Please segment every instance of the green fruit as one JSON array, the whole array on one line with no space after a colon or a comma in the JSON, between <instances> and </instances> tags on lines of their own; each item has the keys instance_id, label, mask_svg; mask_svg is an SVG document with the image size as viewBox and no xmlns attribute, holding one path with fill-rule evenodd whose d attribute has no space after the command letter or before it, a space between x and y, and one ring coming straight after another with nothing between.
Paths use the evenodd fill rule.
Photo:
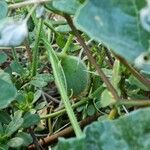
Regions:
<instances>
[{"instance_id":1,"label":"green fruit","mask_svg":"<svg viewBox=\"0 0 150 150\"><path fill-rule=\"evenodd\" d=\"M61 63L66 79L68 94L72 94L72 96L78 96L84 92L88 85L89 81L89 73L87 72L87 68L84 62L80 59L78 57L66 55L59 55L60 61L61 59Z\"/></svg>"}]
</instances>

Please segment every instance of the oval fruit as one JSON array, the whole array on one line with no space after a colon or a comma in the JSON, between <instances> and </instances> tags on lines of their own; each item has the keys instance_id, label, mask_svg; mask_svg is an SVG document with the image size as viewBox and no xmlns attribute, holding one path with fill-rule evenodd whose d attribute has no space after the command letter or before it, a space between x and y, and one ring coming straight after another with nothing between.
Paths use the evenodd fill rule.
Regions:
<instances>
[{"instance_id":1,"label":"oval fruit","mask_svg":"<svg viewBox=\"0 0 150 150\"><path fill-rule=\"evenodd\" d=\"M82 60L77 57L68 55L59 55L60 61L61 59L61 64L66 78L68 94L72 94L72 96L78 96L84 92L88 85L89 81L89 73L87 72L87 68L85 64Z\"/></svg>"}]
</instances>

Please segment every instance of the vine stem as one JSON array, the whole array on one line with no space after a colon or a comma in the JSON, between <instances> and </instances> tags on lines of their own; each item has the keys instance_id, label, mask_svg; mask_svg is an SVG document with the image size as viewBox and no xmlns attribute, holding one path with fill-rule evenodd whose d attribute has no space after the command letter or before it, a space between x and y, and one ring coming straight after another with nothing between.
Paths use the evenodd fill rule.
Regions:
<instances>
[{"instance_id":1,"label":"vine stem","mask_svg":"<svg viewBox=\"0 0 150 150\"><path fill-rule=\"evenodd\" d=\"M44 116L41 116L41 120L44 119L51 118L61 115L66 112L66 109L62 109L58 111ZM72 108L73 109L78 107L86 103L87 101L87 99L83 99L85 100L82 100L76 103L71 106Z\"/></svg>"},{"instance_id":2,"label":"vine stem","mask_svg":"<svg viewBox=\"0 0 150 150\"><path fill-rule=\"evenodd\" d=\"M140 106L145 107L150 106L150 99L146 100L121 100L114 103L113 105L117 105L115 106L120 105L133 106Z\"/></svg>"},{"instance_id":3,"label":"vine stem","mask_svg":"<svg viewBox=\"0 0 150 150\"><path fill-rule=\"evenodd\" d=\"M27 22L36 8L38 5L36 3L31 9L26 17L24 21Z\"/></svg>"},{"instance_id":4,"label":"vine stem","mask_svg":"<svg viewBox=\"0 0 150 150\"><path fill-rule=\"evenodd\" d=\"M106 85L108 89L111 93L116 101L120 99L118 95L116 90L110 82L104 73L98 65L92 55L89 48L85 43L78 31L74 25L71 17L67 15L63 16L65 17L69 25L76 36L78 41L83 48L85 52L88 57L89 61L93 64L97 71L99 75L103 81Z\"/></svg>"},{"instance_id":5,"label":"vine stem","mask_svg":"<svg viewBox=\"0 0 150 150\"><path fill-rule=\"evenodd\" d=\"M38 59L39 47L38 47L40 39L40 35L42 27L43 21L42 19L39 19L38 27L37 28L37 32L36 36L35 45L33 49L33 57L32 62L31 75L32 77L36 75L37 68L38 64Z\"/></svg>"},{"instance_id":6,"label":"vine stem","mask_svg":"<svg viewBox=\"0 0 150 150\"><path fill-rule=\"evenodd\" d=\"M38 4L52 1L53 0L29 0L31 1L26 1L13 4L11 4L7 7L10 9L14 9L18 8L23 7L34 4Z\"/></svg>"},{"instance_id":7,"label":"vine stem","mask_svg":"<svg viewBox=\"0 0 150 150\"><path fill-rule=\"evenodd\" d=\"M57 35L61 35L59 33L54 30L56 29L52 26L53 25L48 22L49 21L44 21L44 24L52 31Z\"/></svg>"},{"instance_id":8,"label":"vine stem","mask_svg":"<svg viewBox=\"0 0 150 150\"><path fill-rule=\"evenodd\" d=\"M65 55L67 51L68 50L70 45L72 42L74 36L71 34L70 34L66 43L61 53L63 55Z\"/></svg>"},{"instance_id":9,"label":"vine stem","mask_svg":"<svg viewBox=\"0 0 150 150\"><path fill-rule=\"evenodd\" d=\"M57 70L61 68L58 68L58 64L56 64L56 60L58 59L51 45L47 40L48 39L43 39L44 44L46 49L47 49L49 58L49 62L50 61L52 66L55 79L56 82L63 102L70 121L72 125L74 130L77 137L79 137L83 135L82 131L79 125L75 115L73 111L72 107L70 103L70 101L67 95L67 92L61 77L60 76L60 72L59 74Z\"/></svg>"}]
</instances>

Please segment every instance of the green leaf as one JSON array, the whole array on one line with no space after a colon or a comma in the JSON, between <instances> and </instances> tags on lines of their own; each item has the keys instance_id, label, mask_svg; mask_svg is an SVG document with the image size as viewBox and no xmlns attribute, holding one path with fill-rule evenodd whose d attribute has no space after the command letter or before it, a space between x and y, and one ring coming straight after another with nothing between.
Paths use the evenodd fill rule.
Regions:
<instances>
[{"instance_id":1,"label":"green leaf","mask_svg":"<svg viewBox=\"0 0 150 150\"><path fill-rule=\"evenodd\" d=\"M66 38L60 34L59 34L56 39L56 42L60 48L63 48L65 46L66 42Z\"/></svg>"},{"instance_id":2,"label":"green leaf","mask_svg":"<svg viewBox=\"0 0 150 150\"><path fill-rule=\"evenodd\" d=\"M141 149L148 150L150 145L150 140L147 138L145 137L149 137L150 132L150 128L146 125L150 123L150 119L149 115L150 111L150 108L146 108L148 109L143 109L133 112L129 115L127 115L118 119L119 120L111 121L106 121L93 123L92 125L87 128L85 132L86 132L87 138L86 137L87 145L88 149L94 149L99 148L100 150L103 146L103 149L109 149L113 150L120 149Z\"/></svg>"},{"instance_id":3,"label":"green leaf","mask_svg":"<svg viewBox=\"0 0 150 150\"><path fill-rule=\"evenodd\" d=\"M3 52L0 52L0 64L4 63L7 59L7 55Z\"/></svg>"},{"instance_id":4,"label":"green leaf","mask_svg":"<svg viewBox=\"0 0 150 150\"><path fill-rule=\"evenodd\" d=\"M94 105L90 104L92 105L88 105L87 109L86 112L87 110L87 115L90 116L94 115L96 111Z\"/></svg>"},{"instance_id":5,"label":"green leaf","mask_svg":"<svg viewBox=\"0 0 150 150\"><path fill-rule=\"evenodd\" d=\"M87 70L87 68L84 62L79 58L74 56L66 55L59 55L59 57L61 61L61 65L63 69L65 76L67 84L67 88L69 96L71 93L74 96L78 96L84 93L87 87L88 87L89 81L89 74Z\"/></svg>"},{"instance_id":6,"label":"green leaf","mask_svg":"<svg viewBox=\"0 0 150 150\"><path fill-rule=\"evenodd\" d=\"M150 108L146 108L144 109L140 109L129 114L119 118L119 119L113 121L109 120L99 121L93 123L87 127L84 131L86 135L86 137L81 140L81 139L76 138L72 138L68 140L61 139L56 148L56 150L62 150L60 149L71 150L79 150L77 149L84 150L113 150L119 149L132 150L138 150L136 149L145 150L149 150L150 144L150 139L148 138L150 135L150 126L149 128L150 120Z\"/></svg>"},{"instance_id":7,"label":"green leaf","mask_svg":"<svg viewBox=\"0 0 150 150\"><path fill-rule=\"evenodd\" d=\"M8 9L7 2L6 4L5 0L1 0L0 3L0 19L1 19L7 16Z\"/></svg>"},{"instance_id":8,"label":"green leaf","mask_svg":"<svg viewBox=\"0 0 150 150\"><path fill-rule=\"evenodd\" d=\"M22 125L23 128L27 128L38 124L40 122L40 118L38 114L36 114L26 113L24 117L24 121Z\"/></svg>"},{"instance_id":9,"label":"green leaf","mask_svg":"<svg viewBox=\"0 0 150 150\"><path fill-rule=\"evenodd\" d=\"M33 140L30 134L22 132L21 132L16 135L16 136L23 139L23 144L21 145L26 146L27 146L33 142Z\"/></svg>"},{"instance_id":10,"label":"green leaf","mask_svg":"<svg viewBox=\"0 0 150 150\"><path fill-rule=\"evenodd\" d=\"M60 25L54 29L57 30L55 31L62 33L67 33L71 31L71 27L70 29L69 25Z\"/></svg>"},{"instance_id":11,"label":"green leaf","mask_svg":"<svg viewBox=\"0 0 150 150\"><path fill-rule=\"evenodd\" d=\"M134 63L136 58L142 54L144 52L148 51L150 35L149 33L145 31L141 25L139 18L139 11L146 5L146 1L144 0L143 1L139 0L127 0L123 1L117 0L100 0L102 1L96 0L88 0L85 4L78 12L75 19L75 25L80 29L85 32L92 38L93 38L98 41L104 43L107 47L111 48L114 52L128 60L130 62Z\"/></svg>"},{"instance_id":12,"label":"green leaf","mask_svg":"<svg viewBox=\"0 0 150 150\"><path fill-rule=\"evenodd\" d=\"M23 118L20 116L22 116L22 112L21 111L17 111L16 113L15 111L14 118L13 116L12 120L8 125L5 131L5 133L7 136L8 137L9 137L20 128L23 122Z\"/></svg>"},{"instance_id":13,"label":"green leaf","mask_svg":"<svg viewBox=\"0 0 150 150\"><path fill-rule=\"evenodd\" d=\"M106 89L102 92L100 100L101 107L105 107L109 105L114 102L116 101L113 99L113 97L110 92Z\"/></svg>"},{"instance_id":14,"label":"green leaf","mask_svg":"<svg viewBox=\"0 0 150 150\"><path fill-rule=\"evenodd\" d=\"M150 91L150 89L146 87L146 86L133 76L130 76L129 81L129 82L131 85L135 85L139 88L145 91Z\"/></svg>"},{"instance_id":15,"label":"green leaf","mask_svg":"<svg viewBox=\"0 0 150 150\"><path fill-rule=\"evenodd\" d=\"M48 84L44 81L42 80L33 80L29 82L31 83L30 84L34 85L35 87L42 88L46 86Z\"/></svg>"},{"instance_id":16,"label":"green leaf","mask_svg":"<svg viewBox=\"0 0 150 150\"><path fill-rule=\"evenodd\" d=\"M68 140L68 141L63 138L59 138L59 142L57 146L56 145L55 150L63 150L61 149L68 150L86 150L85 141L85 137L80 137L82 138L72 138Z\"/></svg>"},{"instance_id":17,"label":"green leaf","mask_svg":"<svg viewBox=\"0 0 150 150\"><path fill-rule=\"evenodd\" d=\"M12 83L10 75L2 70L0 70L0 79L1 79L11 84L12 84Z\"/></svg>"},{"instance_id":18,"label":"green leaf","mask_svg":"<svg viewBox=\"0 0 150 150\"><path fill-rule=\"evenodd\" d=\"M52 4L54 8L62 12L67 13L73 15L71 14L75 14L75 13L80 5L80 4L79 0L55 0L55 2L54 0Z\"/></svg>"},{"instance_id":19,"label":"green leaf","mask_svg":"<svg viewBox=\"0 0 150 150\"><path fill-rule=\"evenodd\" d=\"M14 101L17 94L16 88L11 84L1 79L0 80L0 93L1 91L0 98L0 109L6 108L12 101Z\"/></svg>"},{"instance_id":20,"label":"green leaf","mask_svg":"<svg viewBox=\"0 0 150 150\"><path fill-rule=\"evenodd\" d=\"M38 74L38 76L37 74L35 78L34 76L34 79L30 81L30 84L35 85L33 86L41 88L47 85L49 83L47 82L52 82L54 79L52 75L48 74Z\"/></svg>"},{"instance_id":21,"label":"green leaf","mask_svg":"<svg viewBox=\"0 0 150 150\"><path fill-rule=\"evenodd\" d=\"M37 90L34 94L34 98L32 102L33 105L41 96L42 94L42 91L41 90Z\"/></svg>"},{"instance_id":22,"label":"green leaf","mask_svg":"<svg viewBox=\"0 0 150 150\"><path fill-rule=\"evenodd\" d=\"M22 138L18 137L17 137L10 139L10 141L8 143L9 147L15 148L20 147L23 143L24 142Z\"/></svg>"},{"instance_id":23,"label":"green leaf","mask_svg":"<svg viewBox=\"0 0 150 150\"><path fill-rule=\"evenodd\" d=\"M15 61L12 61L10 65L10 66L12 70L12 72L15 72L20 75L25 73L25 71L21 64Z\"/></svg>"}]
</instances>

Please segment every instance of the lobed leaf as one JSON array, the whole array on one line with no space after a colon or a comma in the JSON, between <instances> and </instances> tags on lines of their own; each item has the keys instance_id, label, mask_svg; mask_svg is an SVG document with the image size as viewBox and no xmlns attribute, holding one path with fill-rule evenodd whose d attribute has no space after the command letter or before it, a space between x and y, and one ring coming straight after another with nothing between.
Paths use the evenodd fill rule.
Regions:
<instances>
[{"instance_id":1,"label":"lobed leaf","mask_svg":"<svg viewBox=\"0 0 150 150\"><path fill-rule=\"evenodd\" d=\"M99 121L95 122L88 126L85 130L86 137L80 138L74 138L67 140L61 138L56 148L56 150L64 149L67 150L79 150L77 149L84 150L110 150L108 149L114 150L118 149L133 150L140 149L149 150L150 144L150 139L148 138L150 135L150 126L149 128L150 121L150 117L149 112L150 114L150 108L146 108L144 109L140 109L129 114L119 118L119 119L113 121L109 120Z\"/></svg>"},{"instance_id":2,"label":"lobed leaf","mask_svg":"<svg viewBox=\"0 0 150 150\"><path fill-rule=\"evenodd\" d=\"M123 1L117 0L88 0L85 4L77 13L74 21L76 26L80 29L85 32L92 38L104 44L109 48L111 48L114 52L123 57L128 61L132 63L134 63L137 57L142 56L144 52L148 52L150 34L142 27L139 17L139 11L146 5L146 1L144 0L143 1L139 0L127 0ZM148 70L147 67L143 66L144 67L140 69L144 69Z\"/></svg>"}]
</instances>

